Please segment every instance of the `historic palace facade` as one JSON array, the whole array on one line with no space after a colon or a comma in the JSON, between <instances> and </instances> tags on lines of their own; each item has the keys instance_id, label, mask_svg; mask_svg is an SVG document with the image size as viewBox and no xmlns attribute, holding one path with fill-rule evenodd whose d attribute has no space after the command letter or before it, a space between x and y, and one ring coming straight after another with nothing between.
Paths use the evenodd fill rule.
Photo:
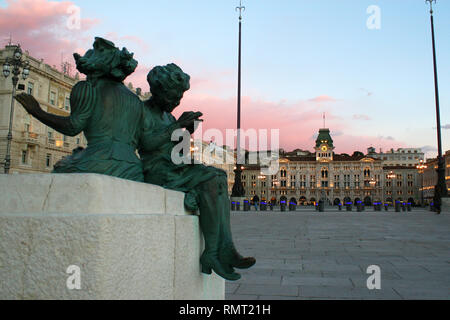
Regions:
<instances>
[{"instance_id":1,"label":"historic palace facade","mask_svg":"<svg viewBox=\"0 0 450 320\"><path fill-rule=\"evenodd\" d=\"M394 165L390 162L385 165L384 155L376 154L373 148L369 148L367 156L360 152L356 152L352 155L334 153L335 148L329 129L320 129L314 148L314 153L298 150L280 155L278 173L270 176L262 175L260 165L246 165L243 174L243 181L247 197L251 199L255 198L260 200L271 201L278 203L282 200L303 204L312 204L322 199L331 204L335 204L362 201L369 205L376 201L387 202L391 203L396 200L409 201L416 204L421 203L420 186L421 180L416 166L424 156L418 148L415 155L407 152L414 149L405 149L407 155L416 158L415 162L407 156L407 163Z\"/></svg>"},{"instance_id":2,"label":"historic palace facade","mask_svg":"<svg viewBox=\"0 0 450 320\"><path fill-rule=\"evenodd\" d=\"M10 173L47 173L51 172L55 163L65 156L70 155L77 146L86 147L86 142L82 134L75 137L65 136L46 126L29 115L19 103L15 101L14 115L12 125L11 160L11 166ZM24 52L24 59L30 62L30 75L26 80L20 79L18 84L17 93L25 92L34 96L45 111L62 116L70 116L70 95L72 88L79 80L61 72ZM11 75L7 78L1 76L0 81L0 159L2 174L5 156L10 115L12 92L12 84ZM0 66L4 63L6 59L12 57L16 45L7 45L0 53Z\"/></svg>"}]
</instances>

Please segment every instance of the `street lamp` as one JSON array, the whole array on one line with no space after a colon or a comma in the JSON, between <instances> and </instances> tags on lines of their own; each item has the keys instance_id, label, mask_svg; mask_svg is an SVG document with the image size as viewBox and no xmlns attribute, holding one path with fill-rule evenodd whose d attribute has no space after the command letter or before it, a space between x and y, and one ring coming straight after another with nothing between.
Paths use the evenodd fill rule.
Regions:
<instances>
[{"instance_id":1,"label":"street lamp","mask_svg":"<svg viewBox=\"0 0 450 320\"><path fill-rule=\"evenodd\" d=\"M418 169L419 174L421 174L421 201L422 207L424 204L424 170L428 168L427 165L425 165L423 160L420 160L420 164L415 167Z\"/></svg>"},{"instance_id":2,"label":"street lamp","mask_svg":"<svg viewBox=\"0 0 450 320\"><path fill-rule=\"evenodd\" d=\"M14 113L14 99L17 85L19 80L19 76L22 74L23 80L27 79L29 75L30 71L29 61L23 61L22 58L23 54L19 44L14 51L12 58L7 58L3 66L3 74L6 79L12 72L12 81L13 87L11 101L9 128L7 138L7 144L5 160L4 165L4 170L5 174L9 174L10 167L11 163L11 158L10 154L11 152L12 130L13 121Z\"/></svg>"},{"instance_id":3,"label":"street lamp","mask_svg":"<svg viewBox=\"0 0 450 320\"><path fill-rule=\"evenodd\" d=\"M435 188L435 199L437 199L439 203L442 203L442 198L448 197L448 192L445 180L445 162L442 153L441 127L440 120L439 92L438 87L437 63L436 54L435 35L434 28L433 3L436 3L436 0L426 0L425 2L430 4L430 18L431 22L432 42L433 55L434 77L435 93L436 109L437 129L438 151L438 167L437 171L438 175L438 180L437 184ZM437 209L440 210L440 208Z\"/></svg>"},{"instance_id":4,"label":"street lamp","mask_svg":"<svg viewBox=\"0 0 450 320\"><path fill-rule=\"evenodd\" d=\"M240 1L240 6L235 8L239 11L239 35L238 58L238 86L237 109L237 160L236 158L237 167L234 172L235 172L235 179L234 184L232 190L232 197L245 197L245 191L241 179L242 170L239 166L239 161L241 158L240 135L241 123L241 61L241 41L242 19L242 10L246 10L244 6L242 6L242 1Z\"/></svg>"}]
</instances>

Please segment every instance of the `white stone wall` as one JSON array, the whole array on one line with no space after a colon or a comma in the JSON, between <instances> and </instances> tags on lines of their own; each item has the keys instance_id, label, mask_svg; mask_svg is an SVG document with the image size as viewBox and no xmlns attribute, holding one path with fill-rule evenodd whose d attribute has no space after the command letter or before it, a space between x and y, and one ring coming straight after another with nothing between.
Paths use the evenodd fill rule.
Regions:
<instances>
[{"instance_id":1,"label":"white stone wall","mask_svg":"<svg viewBox=\"0 0 450 320\"><path fill-rule=\"evenodd\" d=\"M52 174L32 174L28 175L0 175L0 299L224 299L224 280L215 275L208 276L200 273L199 260L203 244L197 216L186 213L183 204L184 194L155 186L101 175L87 174L56 175ZM81 271L81 290L69 290L65 284L70 275L65 272L70 265L78 266Z\"/></svg>"}]
</instances>

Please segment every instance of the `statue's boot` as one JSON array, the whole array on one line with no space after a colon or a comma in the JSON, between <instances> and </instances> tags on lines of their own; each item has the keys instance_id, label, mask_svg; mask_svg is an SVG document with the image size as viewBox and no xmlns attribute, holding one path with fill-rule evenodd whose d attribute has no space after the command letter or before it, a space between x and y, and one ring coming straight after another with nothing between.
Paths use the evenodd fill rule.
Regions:
<instances>
[{"instance_id":1,"label":"statue's boot","mask_svg":"<svg viewBox=\"0 0 450 320\"><path fill-rule=\"evenodd\" d=\"M215 185L216 179L212 179L201 185L201 189L198 193L200 214L200 225L205 241L205 249L200 259L202 273L209 274L213 271L224 279L231 281L235 281L241 278L240 274L234 272L234 270L226 265L222 264L219 259L219 245L221 241L221 226L222 220L218 213L216 205L217 195L217 190Z\"/></svg>"},{"instance_id":2,"label":"statue's boot","mask_svg":"<svg viewBox=\"0 0 450 320\"><path fill-rule=\"evenodd\" d=\"M221 248L219 254L219 258L222 263L228 266L230 271L233 267L240 269L247 269L251 267L256 263L256 259L252 257L242 257L233 244L230 220L230 200L227 194L227 180L226 176L220 180L217 187L219 190L219 198L217 201L217 210L220 210L220 215L222 219L221 230L222 235Z\"/></svg>"}]
</instances>

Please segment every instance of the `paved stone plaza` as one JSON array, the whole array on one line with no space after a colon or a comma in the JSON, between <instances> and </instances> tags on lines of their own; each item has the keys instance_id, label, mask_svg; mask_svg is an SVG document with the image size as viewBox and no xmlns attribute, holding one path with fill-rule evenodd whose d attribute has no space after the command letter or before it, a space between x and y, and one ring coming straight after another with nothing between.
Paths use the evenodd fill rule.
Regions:
<instances>
[{"instance_id":1,"label":"paved stone plaza","mask_svg":"<svg viewBox=\"0 0 450 320\"><path fill-rule=\"evenodd\" d=\"M233 212L232 221L235 243L242 255L254 255L257 259L257 264L251 269L242 271L242 279L236 282L226 282L226 298L230 300L241 299L255 300L274 299L450 299L450 213L437 215L428 211L415 209L411 212L374 212L370 209L361 213L332 210L324 213L303 209L294 213L284 212ZM369 276L366 272L369 265L378 265L381 269L381 290L369 290L366 283Z\"/></svg>"}]
</instances>

